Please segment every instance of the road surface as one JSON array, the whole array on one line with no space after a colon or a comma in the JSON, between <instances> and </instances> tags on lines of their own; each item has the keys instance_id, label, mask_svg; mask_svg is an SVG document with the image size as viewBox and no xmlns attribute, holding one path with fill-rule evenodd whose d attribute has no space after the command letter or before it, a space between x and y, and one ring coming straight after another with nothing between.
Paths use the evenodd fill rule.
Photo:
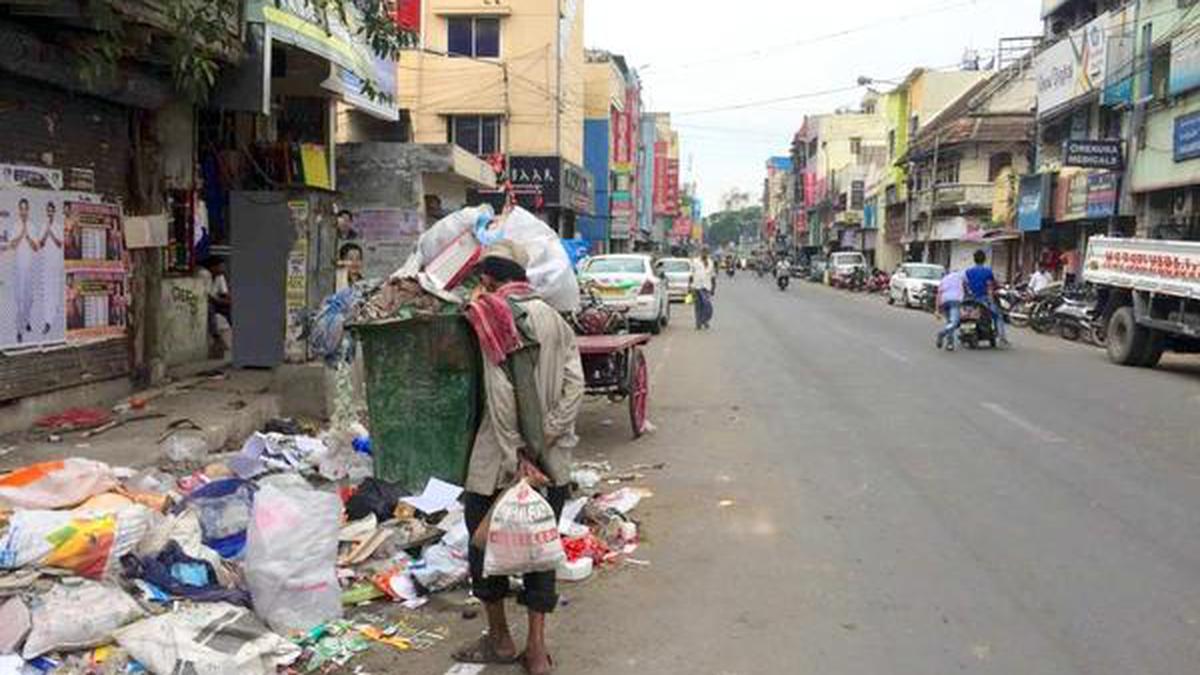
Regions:
<instances>
[{"instance_id":1,"label":"road surface","mask_svg":"<svg viewBox=\"0 0 1200 675\"><path fill-rule=\"evenodd\" d=\"M563 673L818 673L825 675L980 673L1164 674L1195 673L1200 653L1200 360L1169 360L1160 371L1128 370L1109 365L1100 351L1017 330L1012 351L940 353L934 349L931 316L801 282L783 294L768 281L744 275L731 283L722 277L712 332L696 333L678 306L673 326L652 348L654 436L630 445L622 409L591 405L580 424L589 449L619 464L665 461L669 468L647 479L657 494L639 510L648 543L638 552L651 566L609 572L582 587L566 587L569 605L553 619L551 638Z\"/></svg>"}]
</instances>

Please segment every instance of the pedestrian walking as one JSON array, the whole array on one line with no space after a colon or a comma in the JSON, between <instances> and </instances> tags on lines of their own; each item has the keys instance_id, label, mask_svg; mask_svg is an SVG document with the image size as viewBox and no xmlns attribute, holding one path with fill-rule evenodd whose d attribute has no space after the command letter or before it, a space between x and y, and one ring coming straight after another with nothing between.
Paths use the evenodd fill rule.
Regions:
<instances>
[{"instance_id":1,"label":"pedestrian walking","mask_svg":"<svg viewBox=\"0 0 1200 675\"><path fill-rule=\"evenodd\" d=\"M941 330L936 334L936 344L939 351L944 345L947 351L955 351L958 339L958 332L961 321L961 305L965 297L965 282L964 275L960 272L952 271L943 277L939 285L936 304L938 309L939 315L946 318L947 322Z\"/></svg>"},{"instance_id":2,"label":"pedestrian walking","mask_svg":"<svg viewBox=\"0 0 1200 675\"><path fill-rule=\"evenodd\" d=\"M705 249L700 258L692 260L692 281L691 288L695 316L696 330L702 330L709 329L714 314L712 285L715 279L715 266Z\"/></svg>"},{"instance_id":3,"label":"pedestrian walking","mask_svg":"<svg viewBox=\"0 0 1200 675\"><path fill-rule=\"evenodd\" d=\"M566 321L531 288L526 275L527 254L515 244L504 241L488 249L479 265L484 292L468 305L467 316L479 338L483 353L484 415L469 461L465 497L465 518L469 533L475 534L500 494L522 477L535 487L542 487L557 520L568 497L572 448L576 446L575 425L584 395L584 375L574 333ZM484 551L472 545L468 551L473 593L485 606L489 633L454 654L455 661L474 664L521 664L529 674L544 675L554 668L546 643L545 621L558 605L555 571L526 574L518 601L528 612L528 636L525 651L518 653L508 625L504 601L510 590L507 577L484 577Z\"/></svg>"}]
</instances>

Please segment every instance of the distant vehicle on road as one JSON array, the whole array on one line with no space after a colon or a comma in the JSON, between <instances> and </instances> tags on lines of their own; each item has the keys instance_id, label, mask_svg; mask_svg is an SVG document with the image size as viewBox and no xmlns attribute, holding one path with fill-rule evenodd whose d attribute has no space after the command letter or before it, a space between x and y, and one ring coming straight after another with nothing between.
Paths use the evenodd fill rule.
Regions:
<instances>
[{"instance_id":1,"label":"distant vehicle on road","mask_svg":"<svg viewBox=\"0 0 1200 675\"><path fill-rule=\"evenodd\" d=\"M670 322L670 303L668 293L668 282L655 273L653 260L649 255L637 254L595 256L582 263L579 276L581 286L591 286L600 301L615 308L626 310L630 321L643 327L653 334L659 334Z\"/></svg>"},{"instance_id":2,"label":"distant vehicle on road","mask_svg":"<svg viewBox=\"0 0 1200 675\"><path fill-rule=\"evenodd\" d=\"M1089 240L1087 254L1083 264L1085 282L1094 285L1097 291L1096 318L1107 326L1106 347L1110 360L1120 365L1151 368L1157 366L1166 351L1200 353L1200 242L1093 237Z\"/></svg>"},{"instance_id":3,"label":"distant vehicle on road","mask_svg":"<svg viewBox=\"0 0 1200 675\"><path fill-rule=\"evenodd\" d=\"M929 289L935 290L946 273L946 269L941 265L921 263L906 263L901 265L892 276L890 282L888 304L902 303L907 307L919 306L923 292Z\"/></svg>"},{"instance_id":4,"label":"distant vehicle on road","mask_svg":"<svg viewBox=\"0 0 1200 675\"><path fill-rule=\"evenodd\" d=\"M862 253L857 251L845 251L831 254L829 258L829 284L836 286L845 286L854 274L861 270L864 274L867 269L866 259Z\"/></svg>"},{"instance_id":5,"label":"distant vehicle on road","mask_svg":"<svg viewBox=\"0 0 1200 675\"><path fill-rule=\"evenodd\" d=\"M656 268L660 275L666 279L668 290L668 297L671 302L684 302L687 296L691 292L694 279L693 261L686 258L665 258L657 261Z\"/></svg>"}]
</instances>

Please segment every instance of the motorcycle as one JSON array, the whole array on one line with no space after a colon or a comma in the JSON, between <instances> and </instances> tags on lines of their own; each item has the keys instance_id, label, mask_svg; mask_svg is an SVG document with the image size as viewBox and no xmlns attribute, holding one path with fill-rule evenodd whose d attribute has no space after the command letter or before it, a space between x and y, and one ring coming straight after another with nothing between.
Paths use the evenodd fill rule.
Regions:
<instances>
[{"instance_id":1,"label":"motorcycle","mask_svg":"<svg viewBox=\"0 0 1200 675\"><path fill-rule=\"evenodd\" d=\"M887 293L890 288L891 276L882 270L876 269L867 283L867 292L872 293Z\"/></svg>"},{"instance_id":2,"label":"motorcycle","mask_svg":"<svg viewBox=\"0 0 1200 675\"><path fill-rule=\"evenodd\" d=\"M777 274L776 279L777 285L780 291L786 291L790 283L791 277L790 273L785 274Z\"/></svg>"},{"instance_id":3,"label":"motorcycle","mask_svg":"<svg viewBox=\"0 0 1200 675\"><path fill-rule=\"evenodd\" d=\"M1102 347L1106 345L1107 328L1097 304L1095 294L1089 290L1081 293L1064 294L1062 302L1054 311L1054 321L1060 336L1067 341L1083 341Z\"/></svg>"},{"instance_id":4,"label":"motorcycle","mask_svg":"<svg viewBox=\"0 0 1200 675\"><path fill-rule=\"evenodd\" d=\"M1053 332L1056 326L1054 312L1064 303L1064 286L1060 283L1056 283L1045 289L1031 300L1032 305L1029 314L1029 326L1035 331L1041 334L1047 334Z\"/></svg>"},{"instance_id":5,"label":"motorcycle","mask_svg":"<svg viewBox=\"0 0 1200 675\"><path fill-rule=\"evenodd\" d=\"M1024 327L1030 324L1032 308L1037 296L1028 290L1028 286L1024 284L1018 285L1009 284L996 290L996 299L1001 311L1010 324L1019 327Z\"/></svg>"},{"instance_id":6,"label":"motorcycle","mask_svg":"<svg viewBox=\"0 0 1200 675\"><path fill-rule=\"evenodd\" d=\"M995 319L987 306L975 300L965 300L961 306L961 320L958 332L958 341L969 349L977 349L986 342L991 348L997 347L997 337Z\"/></svg>"}]
</instances>

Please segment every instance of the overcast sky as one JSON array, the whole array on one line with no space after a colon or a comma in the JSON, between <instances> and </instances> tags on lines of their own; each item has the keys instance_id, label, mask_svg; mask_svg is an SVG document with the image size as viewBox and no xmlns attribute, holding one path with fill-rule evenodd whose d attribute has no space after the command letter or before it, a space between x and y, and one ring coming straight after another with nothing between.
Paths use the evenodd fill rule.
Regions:
<instances>
[{"instance_id":1,"label":"overcast sky","mask_svg":"<svg viewBox=\"0 0 1200 675\"><path fill-rule=\"evenodd\" d=\"M716 208L721 195L734 186L749 191L756 198L760 196L768 156L788 154L789 142L805 114L822 113L861 101L863 88L734 110L703 113L699 111L853 87L860 75L884 80L901 78L916 66L945 68L960 62L966 49L976 49L989 59L1000 37L1040 34L1040 0L735 0L721 3L690 0L586 0L586 45L623 54L642 76L646 109L670 112L682 139L682 178L697 180L706 213Z\"/></svg>"}]
</instances>

